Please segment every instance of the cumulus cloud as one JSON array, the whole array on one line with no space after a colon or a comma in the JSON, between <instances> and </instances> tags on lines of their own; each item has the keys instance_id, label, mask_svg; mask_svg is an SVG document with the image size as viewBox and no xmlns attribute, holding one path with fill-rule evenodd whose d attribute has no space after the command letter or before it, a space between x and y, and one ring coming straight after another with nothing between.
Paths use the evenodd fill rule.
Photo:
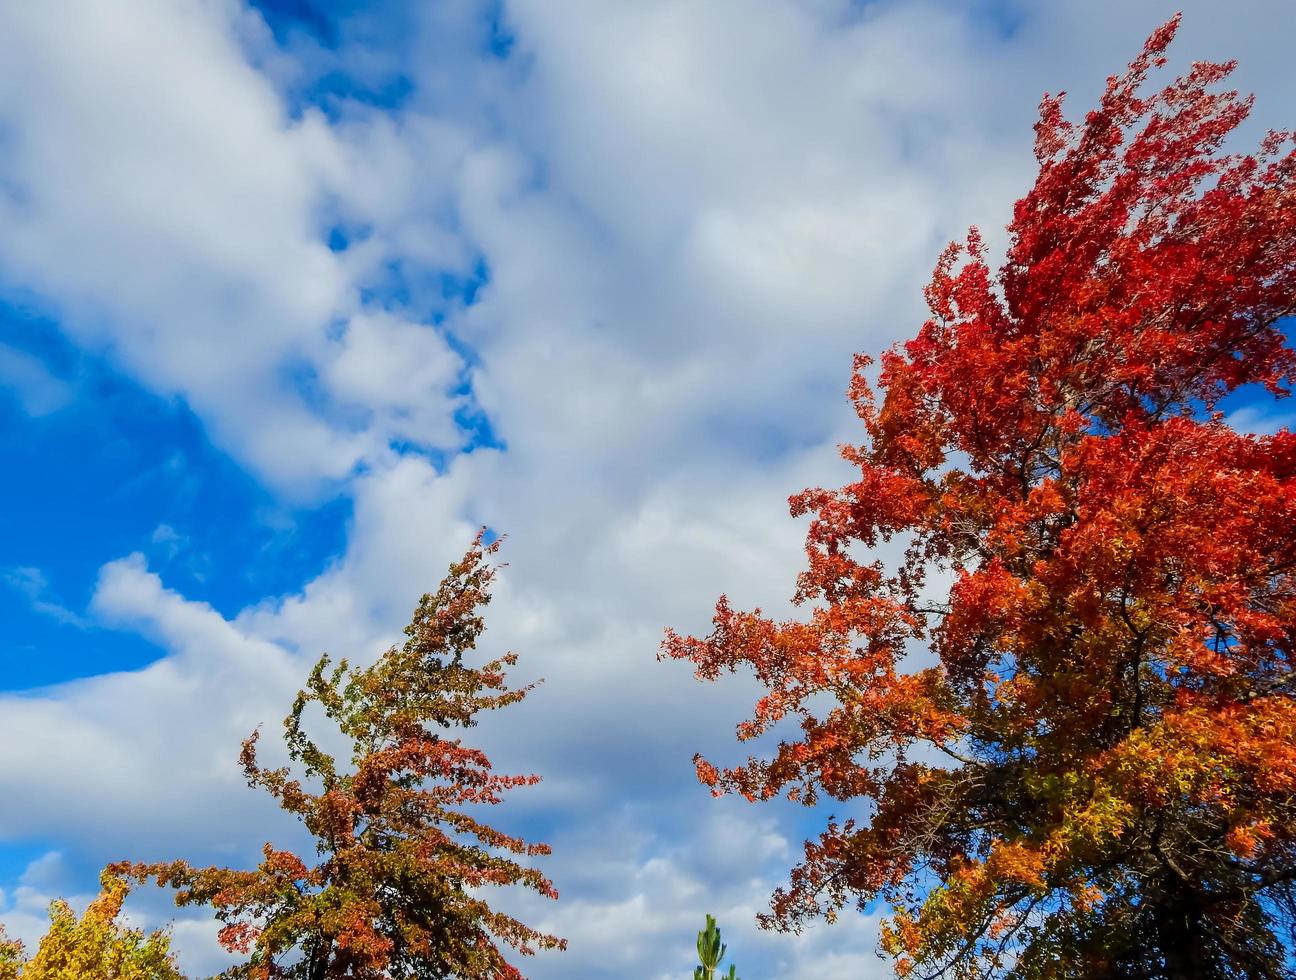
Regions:
<instances>
[{"instance_id":1,"label":"cumulus cloud","mask_svg":"<svg viewBox=\"0 0 1296 980\"><path fill-rule=\"evenodd\" d=\"M369 416L366 428L383 434L389 440L402 440L432 447L454 443L458 432L445 400L435 399L434 394L448 392L456 383L462 363L438 332L382 312L359 314L350 320L331 360L324 366L323 377L329 389L341 402Z\"/></svg>"},{"instance_id":2,"label":"cumulus cloud","mask_svg":"<svg viewBox=\"0 0 1296 980\"><path fill-rule=\"evenodd\" d=\"M1166 4L1071 3L995 8L941 2L522 0L493 4L399 4L339 21L336 51L296 37L281 50L257 15L234 0L137 0L131 4L56 2L7 6L0 25L0 280L42 298L75 343L108 357L156 393L183 396L221 446L280 495L344 494L354 503L345 552L309 582L228 616L176 592L139 556L108 555L89 614L100 624L141 633L163 651L149 668L0 697L0 839L57 838L85 855L247 860L264 837L295 833L241 782L234 751L255 724L277 720L319 651L365 660L396 639L420 591L432 587L482 523L509 533L506 571L488 615L488 651L518 650L520 679L546 678L534 696L473 732L506 771L540 771L546 782L515 795L495 820L554 842L551 870L564 897L557 905L512 898L531 920L573 939L571 953L527 965L534 977L666 976L685 971L702 914L717 913L745 978L881 976L873 913L793 937L760 935L751 924L812 826L793 809L711 801L690 775L693 751L736 762L732 731L752 702L750 681L698 686L681 665L654 662L662 626L705 631L715 596L783 611L800 561L802 527L786 517L787 494L849 477L834 448L856 434L844 393L851 355L908 334L922 317L920 288L942 243L978 221L994 236L1031 173L1030 124L1040 92L1069 86L1081 107L1171 8ZM1296 92L1276 19L1282 4L1224 8L1202 2L1186 13L1183 55L1244 58L1240 83L1260 93L1256 126L1279 122ZM311 84L336 71L375 91L402 77L408 90L395 104L342 94L310 109ZM191 963L210 963L210 924L185 918L176 934ZM455 417L484 411L497 444L473 447Z\"/></svg>"},{"instance_id":3,"label":"cumulus cloud","mask_svg":"<svg viewBox=\"0 0 1296 980\"><path fill-rule=\"evenodd\" d=\"M60 317L65 330L92 350L108 350L121 367L161 394L180 394L206 422L217 441L274 484L303 494L381 456L402 426L368 426L347 412L365 353L357 350L382 317L367 314L357 286L358 269L326 245L326 228L354 185L372 184L383 147L366 141L367 170L355 174L348 140L364 138L358 123L335 131L317 108L292 116L272 82L249 62L249 55L273 42L259 17L234 0L196 3L59 2L9 7L0 36L0 224L0 282L38 294ZM445 391L455 380L436 334L427 327L428 339L404 342L404 349L435 365L406 384L432 383L415 422L424 423L423 438L455 441L451 424L435 415L454 411ZM336 376L340 406L315 381L326 372Z\"/></svg>"},{"instance_id":4,"label":"cumulus cloud","mask_svg":"<svg viewBox=\"0 0 1296 980\"><path fill-rule=\"evenodd\" d=\"M165 588L137 554L105 565L92 607L99 619L138 629L171 654L139 672L102 674L46 691L0 695L0 729L6 746L0 752L0 780L6 787L5 802L0 808L0 836L6 839L61 836L101 853L125 857L144 845L153 854L200 838L214 852L244 851L271 809L244 791L236 763L238 742L260 723L277 718L300 682L299 668L281 648L242 633L205 604L190 602Z\"/></svg>"}]
</instances>

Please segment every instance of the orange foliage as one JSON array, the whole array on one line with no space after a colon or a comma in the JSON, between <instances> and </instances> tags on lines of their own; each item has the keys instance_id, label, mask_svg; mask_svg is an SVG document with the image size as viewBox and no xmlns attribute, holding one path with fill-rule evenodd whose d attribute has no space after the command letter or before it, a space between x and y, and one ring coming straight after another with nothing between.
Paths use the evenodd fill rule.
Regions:
<instances>
[{"instance_id":1,"label":"orange foliage","mask_svg":"<svg viewBox=\"0 0 1296 980\"><path fill-rule=\"evenodd\" d=\"M1061 96L1044 97L1036 130L1039 177L1015 208L1006 263L994 274L977 231L942 253L926 295L932 315L913 339L882 356L875 401L869 357L858 357L851 392L867 438L843 451L859 478L841 489L812 489L791 498L792 513L812 517L796 599L810 609L804 621L778 622L720 600L709 637L666 636L663 655L692 661L702 679L747 666L768 689L738 737L756 738L787 717L802 727L770 756L725 770L698 759L698 776L717 793L844 802L857 818L831 822L775 897L764 924L795 929L808 918L883 899L894 913L882 939L901 971L944 976L1287 977L1281 939L1296 919L1296 434L1251 435L1234 430L1215 406L1246 384L1284 396L1296 365L1280 324L1296 310L1296 162L1290 134L1269 134L1255 154L1224 153L1222 144L1247 115L1251 101L1219 87L1233 66L1201 63L1159 91L1144 92L1177 28L1177 17L1158 31L1079 125L1064 119ZM868 549L897 538L904 557L888 565ZM936 573L950 576L948 595L938 594Z\"/></svg>"},{"instance_id":2,"label":"orange foliage","mask_svg":"<svg viewBox=\"0 0 1296 980\"><path fill-rule=\"evenodd\" d=\"M506 790L536 783L540 777L495 775L485 754L442 733L475 725L479 713L519 702L532 688L508 689L504 669L517 661L513 653L476 668L464 662L485 626L479 610L488 602L495 570L488 562L500 544L483 545L480 535L471 550L454 565L436 593L422 596L402 648L393 647L366 670L319 661L284 724L290 756L321 789L313 793L287 768L265 769L257 761L258 732L244 741L241 760L250 785L267 790L314 835L321 860L316 865L267 844L258 869L196 868L185 862L120 866L127 874L177 888L177 905L210 904L223 925L219 938L226 948L251 957L227 976L259 980L411 980L453 977L521 980L522 974L504 958L500 942L527 956L539 949L565 948L565 940L543 934L490 907L480 890L491 885L519 885L554 899L558 893L540 872L508 856L536 857L550 853L548 845L532 844L493 829L463 810L474 804L498 804ZM354 744L348 771L306 735L302 723L304 709L315 702Z\"/></svg>"}]
</instances>

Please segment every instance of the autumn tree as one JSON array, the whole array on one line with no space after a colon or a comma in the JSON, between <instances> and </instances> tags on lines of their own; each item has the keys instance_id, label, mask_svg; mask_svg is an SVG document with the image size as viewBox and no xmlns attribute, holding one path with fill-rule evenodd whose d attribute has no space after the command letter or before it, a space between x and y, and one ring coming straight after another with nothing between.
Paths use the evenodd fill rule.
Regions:
<instances>
[{"instance_id":1,"label":"autumn tree","mask_svg":"<svg viewBox=\"0 0 1296 980\"><path fill-rule=\"evenodd\" d=\"M316 838L317 863L267 844L260 867L250 871L175 863L123 865L132 876L177 888L177 905L210 904L223 925L219 938L226 948L251 957L226 975L251 980L440 980L445 977L520 980L522 974L504 958L501 943L525 955L566 944L492 908L480 892L488 886L519 885L554 899L558 896L547 877L511 857L548 855L549 847L508 836L482 823L468 809L500 802L506 790L538 782L539 777L496 775L486 755L447 733L476 725L480 713L520 702L532 688L508 688L504 670L517 662L512 653L475 668L466 661L484 628L482 614L497 570L489 563L500 542L484 545L480 536L464 558L453 565L437 591L420 599L402 646L389 649L370 668L356 669L322 656L284 722L286 747L305 778L295 778L290 768L264 768L257 759L257 732L244 741L241 761L249 783L268 792ZM303 714L313 704L352 742L351 767L344 767L306 733Z\"/></svg>"},{"instance_id":2,"label":"autumn tree","mask_svg":"<svg viewBox=\"0 0 1296 980\"><path fill-rule=\"evenodd\" d=\"M106 873L101 878L102 891L79 920L66 901L56 901L49 907L50 927L32 958L26 959L21 943L7 939L0 929L0 980L152 980L184 980L170 953L170 937L164 930L148 934L122 925L118 921L128 889L127 883L114 874Z\"/></svg>"},{"instance_id":3,"label":"autumn tree","mask_svg":"<svg viewBox=\"0 0 1296 980\"><path fill-rule=\"evenodd\" d=\"M801 726L772 752L726 770L697 759L698 776L717 792L849 804L806 849L762 924L794 930L811 918L881 899L892 912L881 942L901 973L948 977L1274 978L1291 976L1296 870L1296 435L1241 433L1216 406L1238 389L1286 395L1296 361L1280 327L1296 303L1296 163L1290 133L1269 133L1254 153L1230 153L1224 142L1247 116L1252 100L1221 88L1233 65L1200 63L1164 88L1147 92L1179 19L1161 27L1080 124L1066 121L1062 96L1045 96L1036 130L1037 180L1014 209L1005 261L995 275L977 231L943 253L925 294L932 314L913 339L883 355L873 392L868 358L859 356L850 393L863 424L863 444L842 451L859 476L841 489L812 489L791 498L792 513L812 517L796 598L807 614L784 622L719 601L709 637L666 636L663 654L692 661L702 679L747 666L768 689L738 737L755 739L787 717Z\"/></svg>"},{"instance_id":4,"label":"autumn tree","mask_svg":"<svg viewBox=\"0 0 1296 980\"><path fill-rule=\"evenodd\" d=\"M20 941L10 938L5 931L4 927L0 924L0 980L16 980L24 960L24 946Z\"/></svg>"}]
</instances>

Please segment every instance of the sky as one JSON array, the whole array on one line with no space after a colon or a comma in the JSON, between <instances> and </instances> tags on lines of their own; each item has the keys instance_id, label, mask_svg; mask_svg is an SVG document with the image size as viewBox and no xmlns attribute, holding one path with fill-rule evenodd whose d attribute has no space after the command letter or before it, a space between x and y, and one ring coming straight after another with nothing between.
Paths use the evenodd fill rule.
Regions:
<instances>
[{"instance_id":1,"label":"sky","mask_svg":"<svg viewBox=\"0 0 1296 980\"><path fill-rule=\"evenodd\" d=\"M655 660L663 629L705 630L717 596L778 612L793 591L805 526L786 515L789 493L850 478L835 448L859 436L845 393L854 352L878 353L922 323L922 288L943 245L977 223L993 246L1033 174L1032 126L1041 94L1065 89L1079 114L1178 5L1186 12L1171 64L1238 58L1237 86L1258 96L1240 141L1296 124L1288 0L1170 3L1153 0L375 0L0 0L0 528L0 923L31 941L54 895L85 901L107 861L178 858L251 867L264 840L301 845L296 825L242 782L237 746L261 722L272 732L318 654L375 658L482 525L508 535L482 653L518 652L517 680L545 679L526 703L493 715L471 734L502 771L543 775L490 815L499 828L550 842L559 902L502 894L499 903L571 947L522 964L532 980L687 977L704 914L716 915L744 980L887 977L876 951L877 908L790 936L759 932L753 921L828 812L712 798L692 774L694 752L731 764L744 757L732 734L755 695L748 678L702 686L683 665ZM212 921L149 887L132 898L133 922L172 925L182 966L200 976L223 967ZM1266 432L1288 422L1285 406L1243 395L1226 406L1239 427Z\"/></svg>"}]
</instances>

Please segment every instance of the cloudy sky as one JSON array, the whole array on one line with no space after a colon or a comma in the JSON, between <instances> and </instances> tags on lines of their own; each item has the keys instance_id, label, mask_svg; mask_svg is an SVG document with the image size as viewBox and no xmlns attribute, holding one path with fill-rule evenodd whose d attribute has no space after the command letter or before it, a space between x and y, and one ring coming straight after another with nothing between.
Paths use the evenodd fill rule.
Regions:
<instances>
[{"instance_id":1,"label":"cloudy sky","mask_svg":"<svg viewBox=\"0 0 1296 980\"><path fill-rule=\"evenodd\" d=\"M759 934L752 921L824 814L712 800L691 774L694 751L736 762L732 733L753 693L746 680L701 687L683 666L654 660L662 628L703 629L718 594L777 610L792 590L803 528L785 514L788 493L848 478L833 447L856 436L844 391L854 351L878 351L922 322L921 290L941 245L977 222L993 242L1033 175L1031 124L1041 93L1066 88L1078 113L1177 5L1159 0L876 0L0 0L0 885L0 922L31 939L51 895L86 896L105 861L175 857L250 865L264 839L298 842L295 828L240 780L237 743L261 721L274 727L319 651L366 660L398 636L414 603L484 524L507 532L507 569L489 614L486 653L519 652L519 679L546 678L536 695L473 732L503 769L544 775L492 816L497 825L551 842L559 903L503 899L536 926L570 937L570 951L524 964L538 980L687 977L702 915L717 914L744 979L882 977L874 914L854 914L796 937ZM1290 0L1188 3L1174 61L1239 58L1238 84L1259 97L1243 137L1296 123ZM197 974L221 966L209 921L186 911L174 927L183 964ZM1259 430L1283 423L1269 405L1236 404L1237 422ZM138 923L177 916L152 888L134 906Z\"/></svg>"}]
</instances>

